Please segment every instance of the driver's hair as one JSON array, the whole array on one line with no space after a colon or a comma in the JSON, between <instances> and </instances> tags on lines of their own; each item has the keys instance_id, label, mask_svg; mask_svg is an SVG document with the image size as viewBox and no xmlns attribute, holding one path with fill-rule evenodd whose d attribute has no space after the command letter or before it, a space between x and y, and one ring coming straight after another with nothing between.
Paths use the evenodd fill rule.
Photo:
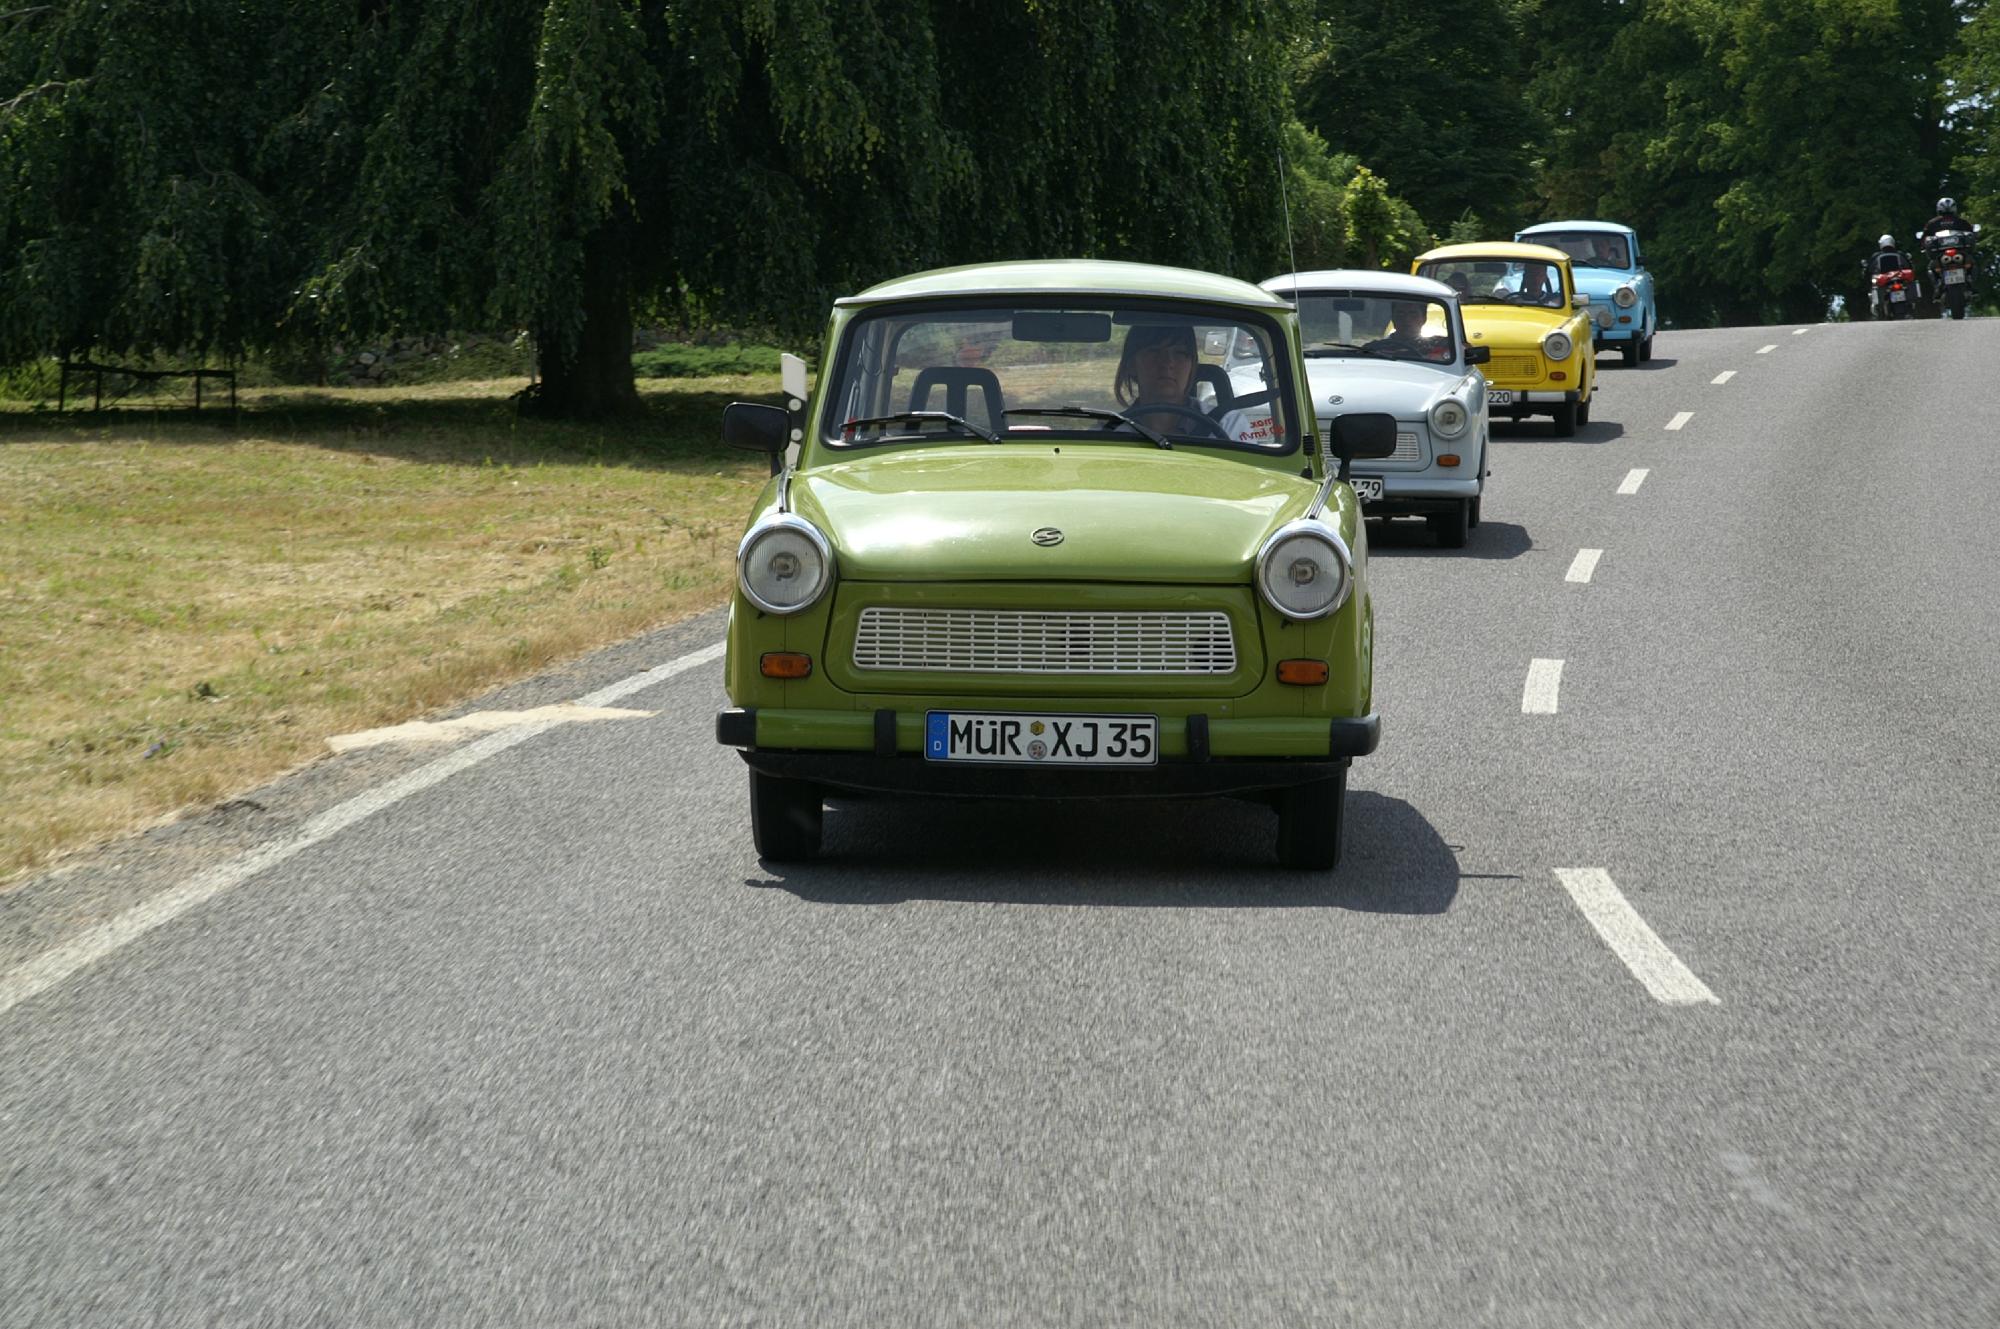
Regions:
<instances>
[{"instance_id":1,"label":"driver's hair","mask_svg":"<svg viewBox=\"0 0 2000 1329\"><path fill-rule=\"evenodd\" d=\"M1158 345L1166 345L1184 350L1194 364L1199 363L1195 334L1190 324L1141 324L1133 326L1128 333L1114 379L1114 394L1120 406L1130 406L1137 403L1139 387L1135 363L1139 353ZM1193 386L1192 372L1189 387Z\"/></svg>"}]
</instances>

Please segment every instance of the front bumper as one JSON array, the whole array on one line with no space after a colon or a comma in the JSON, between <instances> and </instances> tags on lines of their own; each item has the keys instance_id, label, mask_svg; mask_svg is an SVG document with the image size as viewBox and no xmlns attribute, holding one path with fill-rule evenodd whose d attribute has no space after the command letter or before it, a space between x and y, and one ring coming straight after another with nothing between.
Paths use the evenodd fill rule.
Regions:
<instances>
[{"instance_id":1,"label":"front bumper","mask_svg":"<svg viewBox=\"0 0 2000 1329\"><path fill-rule=\"evenodd\" d=\"M925 713L890 711L755 710L731 707L717 713L717 742L737 748L750 767L770 775L808 780L832 788L888 793L1001 798L1178 797L1229 794L1284 787L1334 776L1354 758L1373 752L1379 741L1379 717L1229 719L1206 715L1162 716L1159 737L1162 760L1152 767L1089 767L933 762L922 757Z\"/></svg>"},{"instance_id":2,"label":"front bumper","mask_svg":"<svg viewBox=\"0 0 2000 1329\"><path fill-rule=\"evenodd\" d=\"M1384 482L1384 497L1379 501L1365 502L1362 513L1366 517L1413 515L1455 509L1459 503L1479 498L1483 491L1483 480L1477 476L1447 478L1440 475L1415 475L1387 473L1380 476ZM1357 468L1355 475L1366 474Z\"/></svg>"}]
</instances>

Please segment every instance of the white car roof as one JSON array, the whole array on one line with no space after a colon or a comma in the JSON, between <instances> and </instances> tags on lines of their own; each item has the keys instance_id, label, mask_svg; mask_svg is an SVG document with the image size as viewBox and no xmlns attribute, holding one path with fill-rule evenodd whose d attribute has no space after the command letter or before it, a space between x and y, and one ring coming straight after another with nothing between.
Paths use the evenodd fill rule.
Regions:
<instances>
[{"instance_id":1,"label":"white car roof","mask_svg":"<svg viewBox=\"0 0 2000 1329\"><path fill-rule=\"evenodd\" d=\"M1617 223L1592 220L1568 221L1542 223L1521 229L1518 234L1524 236L1535 234L1557 232L1595 232L1631 236L1636 234L1633 228Z\"/></svg>"},{"instance_id":2,"label":"white car roof","mask_svg":"<svg viewBox=\"0 0 2000 1329\"><path fill-rule=\"evenodd\" d=\"M1264 289L1272 292L1326 290L1350 290L1378 292L1388 295L1414 296L1455 301L1457 292L1445 283L1408 274L1366 269L1334 269L1290 273L1273 277L1260 284Z\"/></svg>"}]
</instances>

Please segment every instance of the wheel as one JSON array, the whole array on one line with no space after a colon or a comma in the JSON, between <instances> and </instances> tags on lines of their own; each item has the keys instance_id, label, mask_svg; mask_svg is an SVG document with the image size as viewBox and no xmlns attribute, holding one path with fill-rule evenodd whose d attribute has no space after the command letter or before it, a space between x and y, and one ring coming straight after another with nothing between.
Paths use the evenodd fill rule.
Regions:
<instances>
[{"instance_id":1,"label":"wheel","mask_svg":"<svg viewBox=\"0 0 2000 1329\"><path fill-rule=\"evenodd\" d=\"M1965 289L1962 284L1950 286L1946 297L1950 317L1954 319L1961 319L1965 318L1967 303Z\"/></svg>"},{"instance_id":2,"label":"wheel","mask_svg":"<svg viewBox=\"0 0 2000 1329\"><path fill-rule=\"evenodd\" d=\"M1654 354L1654 334L1649 332L1644 335L1640 357L1641 363L1650 362Z\"/></svg>"},{"instance_id":3,"label":"wheel","mask_svg":"<svg viewBox=\"0 0 2000 1329\"><path fill-rule=\"evenodd\" d=\"M1580 401L1577 407L1577 421L1580 426L1589 424L1592 403L1594 399L1594 389L1590 396Z\"/></svg>"},{"instance_id":4,"label":"wheel","mask_svg":"<svg viewBox=\"0 0 2000 1329\"><path fill-rule=\"evenodd\" d=\"M1578 422L1578 403L1565 401L1557 406L1553 414L1553 432L1556 437L1570 437L1574 435Z\"/></svg>"},{"instance_id":5,"label":"wheel","mask_svg":"<svg viewBox=\"0 0 2000 1329\"><path fill-rule=\"evenodd\" d=\"M1463 548L1467 542L1471 521L1472 502L1468 500L1459 500L1447 511L1427 513L1425 519L1440 548Z\"/></svg>"},{"instance_id":6,"label":"wheel","mask_svg":"<svg viewBox=\"0 0 2000 1329\"><path fill-rule=\"evenodd\" d=\"M1468 525L1475 529L1480 525L1483 497L1471 500L1470 504Z\"/></svg>"},{"instance_id":7,"label":"wheel","mask_svg":"<svg viewBox=\"0 0 2000 1329\"><path fill-rule=\"evenodd\" d=\"M749 773L753 843L760 858L776 862L806 861L817 856L821 843L823 812L822 794L819 787L808 782L772 776L753 770Z\"/></svg>"},{"instance_id":8,"label":"wheel","mask_svg":"<svg viewBox=\"0 0 2000 1329\"><path fill-rule=\"evenodd\" d=\"M1637 329L1633 334L1621 348L1625 367L1630 368L1636 367L1642 360L1642 339Z\"/></svg>"},{"instance_id":9,"label":"wheel","mask_svg":"<svg viewBox=\"0 0 2000 1329\"><path fill-rule=\"evenodd\" d=\"M1334 868L1340 859L1343 841L1344 801L1347 773L1344 768L1338 776L1289 787L1280 792L1277 802L1279 820L1277 846L1279 865L1290 869L1319 871Z\"/></svg>"}]
</instances>

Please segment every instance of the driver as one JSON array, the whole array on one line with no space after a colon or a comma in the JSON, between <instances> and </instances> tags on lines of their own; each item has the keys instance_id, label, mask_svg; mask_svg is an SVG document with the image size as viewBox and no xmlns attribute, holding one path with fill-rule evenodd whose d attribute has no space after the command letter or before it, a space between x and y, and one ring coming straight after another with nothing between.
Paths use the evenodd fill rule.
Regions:
<instances>
[{"instance_id":1,"label":"driver","mask_svg":"<svg viewBox=\"0 0 2000 1329\"><path fill-rule=\"evenodd\" d=\"M1282 437L1282 430L1268 402L1249 409L1230 410L1218 418L1203 410L1194 394L1198 357L1193 327L1187 324L1141 324L1128 332L1115 376L1114 395L1120 407L1145 426L1174 436L1269 444Z\"/></svg>"},{"instance_id":2,"label":"driver","mask_svg":"<svg viewBox=\"0 0 2000 1329\"><path fill-rule=\"evenodd\" d=\"M1920 235L1926 242L1937 233L1955 231L1962 232L1970 230L1970 226L1957 214L1955 199L1944 196L1936 201L1937 214L1922 226Z\"/></svg>"},{"instance_id":3,"label":"driver","mask_svg":"<svg viewBox=\"0 0 2000 1329\"><path fill-rule=\"evenodd\" d=\"M1594 235L1590 242L1590 260L1595 266L1621 269L1626 267L1617 238L1609 235Z\"/></svg>"},{"instance_id":4,"label":"driver","mask_svg":"<svg viewBox=\"0 0 2000 1329\"><path fill-rule=\"evenodd\" d=\"M1896 246L1892 235L1884 234L1878 239L1878 248L1865 263L1871 275L1887 274L1903 270L1910 266L1905 257Z\"/></svg>"},{"instance_id":5,"label":"driver","mask_svg":"<svg viewBox=\"0 0 2000 1329\"><path fill-rule=\"evenodd\" d=\"M1425 303L1419 300L1397 300L1390 304L1391 328L1386 335L1366 346L1371 350L1406 352L1427 358L1441 358L1440 353L1445 350L1442 338L1428 338L1422 335L1428 312Z\"/></svg>"},{"instance_id":6,"label":"driver","mask_svg":"<svg viewBox=\"0 0 2000 1329\"><path fill-rule=\"evenodd\" d=\"M1524 271L1521 298L1525 302L1554 307L1560 304L1560 284L1554 277L1553 270L1546 264L1535 263L1527 266Z\"/></svg>"}]
</instances>

